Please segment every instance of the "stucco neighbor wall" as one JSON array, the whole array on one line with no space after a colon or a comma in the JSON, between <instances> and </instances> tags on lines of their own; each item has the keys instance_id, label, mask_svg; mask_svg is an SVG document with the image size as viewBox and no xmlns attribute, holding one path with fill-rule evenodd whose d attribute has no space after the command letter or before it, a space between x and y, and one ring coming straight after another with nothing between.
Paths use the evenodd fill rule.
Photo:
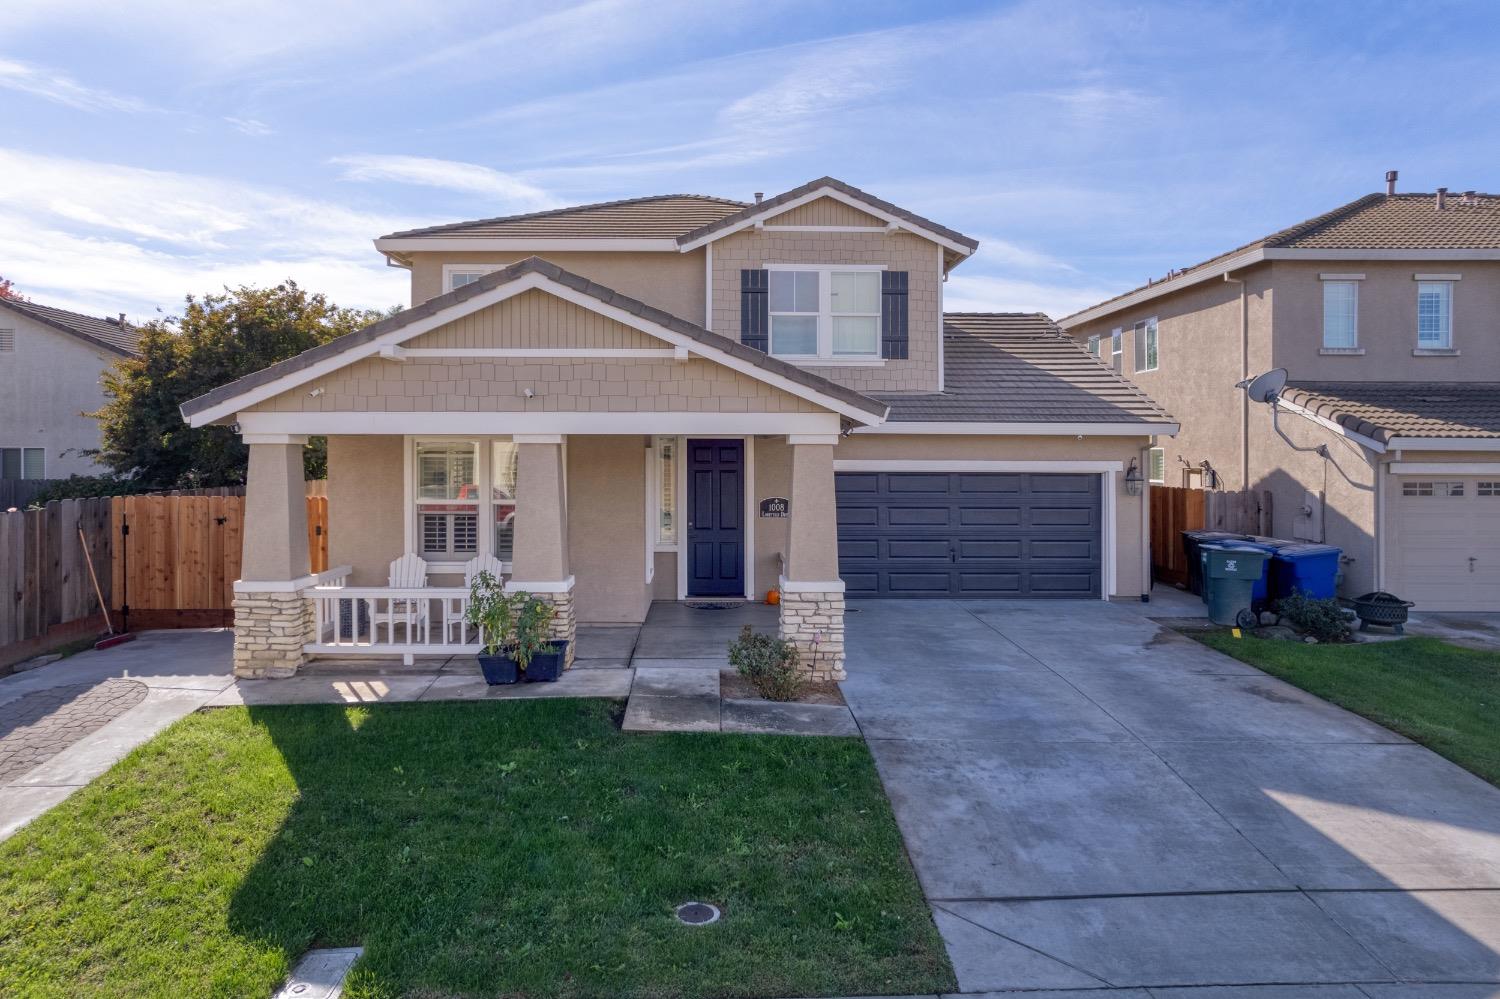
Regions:
<instances>
[{"instance_id":1,"label":"stucco neighbor wall","mask_svg":"<svg viewBox=\"0 0 1500 999\"><path fill-rule=\"evenodd\" d=\"M1165 486L1184 486L1184 462L1196 468L1206 459L1218 474L1221 489L1242 489L1241 420L1246 398L1234 384L1242 379L1240 285L1216 279L1067 330L1081 342L1096 334L1101 337L1101 357L1107 364L1111 331L1119 326L1123 332L1122 374L1136 383L1180 422L1180 434L1157 442L1165 451ZM1255 375L1271 367L1270 335L1273 303L1269 265L1238 272L1243 280L1249 331L1248 372ZM1158 319L1158 369L1136 372L1134 324L1153 317Z\"/></svg>"},{"instance_id":2,"label":"stucco neighbor wall","mask_svg":"<svg viewBox=\"0 0 1500 999\"><path fill-rule=\"evenodd\" d=\"M759 231L750 228L712 243L713 287L713 331L737 340L740 335L740 270L759 268L769 264L878 264L908 272L909 359L887 361L879 367L820 367L806 364L808 370L861 391L930 390L937 389L941 301L940 246L918 236L903 232L776 232L773 228Z\"/></svg>"},{"instance_id":3,"label":"stucco neighbor wall","mask_svg":"<svg viewBox=\"0 0 1500 999\"><path fill-rule=\"evenodd\" d=\"M834 450L834 461L854 459L997 460L1086 460L1119 461L1127 468L1132 457L1141 462L1150 439L1098 437L1081 440L1070 437L1020 437L856 435L842 440ZM1126 496L1120 484L1121 475L1115 476L1115 535L1116 583L1111 599L1136 599L1146 591L1147 538L1142 496Z\"/></svg>"},{"instance_id":4,"label":"stucco neighbor wall","mask_svg":"<svg viewBox=\"0 0 1500 999\"><path fill-rule=\"evenodd\" d=\"M1269 266L1276 286L1274 366L1287 367L1294 380L1361 381L1493 381L1500 377L1500 336L1496 335L1500 304L1500 261L1294 261L1280 260ZM1457 356L1412 356L1417 344L1417 274L1454 274L1452 329ZM1357 339L1365 355L1322 355L1323 293L1320 274L1364 274L1358 283Z\"/></svg>"},{"instance_id":5,"label":"stucco neighbor wall","mask_svg":"<svg viewBox=\"0 0 1500 999\"><path fill-rule=\"evenodd\" d=\"M412 305L417 305L443 293L443 264L479 265L496 269L534 255L542 257L569 271L589 278L604 286L700 325L705 319L705 252L702 248L689 252L592 252L548 251L421 252L412 254Z\"/></svg>"},{"instance_id":6,"label":"stucco neighbor wall","mask_svg":"<svg viewBox=\"0 0 1500 999\"><path fill-rule=\"evenodd\" d=\"M646 439L638 436L571 436L568 443L568 473L569 569L576 579L574 594L578 621L588 623L636 623L644 620L652 594L645 572L646 490L645 479ZM524 529L523 514L518 517L519 526Z\"/></svg>"},{"instance_id":7,"label":"stucco neighbor wall","mask_svg":"<svg viewBox=\"0 0 1500 999\"><path fill-rule=\"evenodd\" d=\"M98 448L100 441L98 422L81 414L97 410L106 401L100 382L103 373L119 356L95 348L77 338L0 307L0 330L14 331L15 349L0 354L0 447L43 448L45 452L45 473L48 478L98 474L103 468L78 451Z\"/></svg>"},{"instance_id":8,"label":"stucco neighbor wall","mask_svg":"<svg viewBox=\"0 0 1500 999\"><path fill-rule=\"evenodd\" d=\"M362 435L328 437L329 566L350 565L353 569L350 586L384 586L388 580L389 563L404 553L405 538L404 529L403 437L395 436Z\"/></svg>"}]
</instances>

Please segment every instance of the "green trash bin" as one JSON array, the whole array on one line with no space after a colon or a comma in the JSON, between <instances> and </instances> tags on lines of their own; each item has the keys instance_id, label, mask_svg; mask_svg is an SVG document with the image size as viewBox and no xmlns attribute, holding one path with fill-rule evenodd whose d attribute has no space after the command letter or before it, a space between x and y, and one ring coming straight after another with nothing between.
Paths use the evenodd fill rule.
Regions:
<instances>
[{"instance_id":1,"label":"green trash bin","mask_svg":"<svg viewBox=\"0 0 1500 999\"><path fill-rule=\"evenodd\" d=\"M1205 588L1210 620L1217 624L1229 626L1252 627L1259 621L1251 608L1255 586L1263 579L1271 556L1264 548L1231 543L1206 543L1200 547L1204 557Z\"/></svg>"}]
</instances>

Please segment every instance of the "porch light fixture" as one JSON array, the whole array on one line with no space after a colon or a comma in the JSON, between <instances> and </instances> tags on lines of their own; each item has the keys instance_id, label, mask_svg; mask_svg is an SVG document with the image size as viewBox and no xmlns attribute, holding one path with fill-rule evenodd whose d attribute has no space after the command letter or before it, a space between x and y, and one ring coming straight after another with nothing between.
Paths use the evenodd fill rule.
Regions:
<instances>
[{"instance_id":1,"label":"porch light fixture","mask_svg":"<svg viewBox=\"0 0 1500 999\"><path fill-rule=\"evenodd\" d=\"M1125 473L1123 480L1124 489L1127 495L1134 496L1140 495L1142 488L1143 476L1137 459L1132 458L1129 467Z\"/></svg>"}]
</instances>

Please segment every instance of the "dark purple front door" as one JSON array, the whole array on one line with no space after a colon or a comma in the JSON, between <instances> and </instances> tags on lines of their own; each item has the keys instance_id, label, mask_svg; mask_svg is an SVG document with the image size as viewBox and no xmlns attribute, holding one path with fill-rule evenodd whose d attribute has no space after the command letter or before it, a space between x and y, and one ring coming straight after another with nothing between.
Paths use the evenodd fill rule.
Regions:
<instances>
[{"instance_id":1,"label":"dark purple front door","mask_svg":"<svg viewBox=\"0 0 1500 999\"><path fill-rule=\"evenodd\" d=\"M744 596L744 441L735 439L688 439L687 443L688 523L687 536L688 596Z\"/></svg>"}]
</instances>

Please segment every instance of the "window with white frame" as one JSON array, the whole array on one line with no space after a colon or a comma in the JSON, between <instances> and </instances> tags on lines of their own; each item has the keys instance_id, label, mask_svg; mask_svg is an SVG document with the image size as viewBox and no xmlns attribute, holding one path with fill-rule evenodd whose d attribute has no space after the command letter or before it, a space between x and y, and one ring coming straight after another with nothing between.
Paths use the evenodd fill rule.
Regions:
<instances>
[{"instance_id":1,"label":"window with white frame","mask_svg":"<svg viewBox=\"0 0 1500 999\"><path fill-rule=\"evenodd\" d=\"M678 533L675 515L677 453L676 438L671 436L658 436L654 441L653 456L654 466L653 471L654 511L653 520L655 549L674 550L678 542Z\"/></svg>"},{"instance_id":2,"label":"window with white frame","mask_svg":"<svg viewBox=\"0 0 1500 999\"><path fill-rule=\"evenodd\" d=\"M1452 326L1451 322L1453 283L1449 281L1426 281L1418 283L1418 349L1446 349L1452 346Z\"/></svg>"},{"instance_id":3,"label":"window with white frame","mask_svg":"<svg viewBox=\"0 0 1500 999\"><path fill-rule=\"evenodd\" d=\"M1135 371L1140 372L1157 370L1159 358L1158 335L1158 322L1156 316L1136 323L1133 328L1135 347Z\"/></svg>"},{"instance_id":4,"label":"window with white frame","mask_svg":"<svg viewBox=\"0 0 1500 999\"><path fill-rule=\"evenodd\" d=\"M491 441L491 463L490 467L492 520L492 554L503 563L511 563L513 554L517 494L518 446L510 441Z\"/></svg>"},{"instance_id":5,"label":"window with white frame","mask_svg":"<svg viewBox=\"0 0 1500 999\"><path fill-rule=\"evenodd\" d=\"M445 265L443 270L444 276L444 293L449 292L473 283L479 280L487 274L497 269L499 265L479 265L469 266Z\"/></svg>"},{"instance_id":6,"label":"window with white frame","mask_svg":"<svg viewBox=\"0 0 1500 999\"><path fill-rule=\"evenodd\" d=\"M0 449L0 479L8 480L27 479L45 479L45 450L41 448L8 447Z\"/></svg>"},{"instance_id":7,"label":"window with white frame","mask_svg":"<svg viewBox=\"0 0 1500 999\"><path fill-rule=\"evenodd\" d=\"M1165 454L1163 448L1153 447L1148 450L1148 477L1150 482L1154 484L1165 484Z\"/></svg>"},{"instance_id":8,"label":"window with white frame","mask_svg":"<svg viewBox=\"0 0 1500 999\"><path fill-rule=\"evenodd\" d=\"M794 358L871 359L880 358L881 269L877 267L845 267L769 267L768 309L770 324L770 354Z\"/></svg>"},{"instance_id":9,"label":"window with white frame","mask_svg":"<svg viewBox=\"0 0 1500 999\"><path fill-rule=\"evenodd\" d=\"M1323 281L1323 348L1336 350L1353 349L1358 345L1357 323L1359 283L1355 281L1331 281Z\"/></svg>"},{"instance_id":10,"label":"window with white frame","mask_svg":"<svg viewBox=\"0 0 1500 999\"><path fill-rule=\"evenodd\" d=\"M417 552L426 559L438 561L466 561L478 554L481 498L478 473L479 443L472 441L417 441L414 445L414 487Z\"/></svg>"},{"instance_id":11,"label":"window with white frame","mask_svg":"<svg viewBox=\"0 0 1500 999\"><path fill-rule=\"evenodd\" d=\"M1090 354L1098 357L1100 353L1100 341L1101 339L1099 335L1092 335L1087 338L1087 348Z\"/></svg>"},{"instance_id":12,"label":"window with white frame","mask_svg":"<svg viewBox=\"0 0 1500 999\"><path fill-rule=\"evenodd\" d=\"M1116 372L1123 371L1123 330L1119 328L1114 328L1111 334L1111 364Z\"/></svg>"}]
</instances>

